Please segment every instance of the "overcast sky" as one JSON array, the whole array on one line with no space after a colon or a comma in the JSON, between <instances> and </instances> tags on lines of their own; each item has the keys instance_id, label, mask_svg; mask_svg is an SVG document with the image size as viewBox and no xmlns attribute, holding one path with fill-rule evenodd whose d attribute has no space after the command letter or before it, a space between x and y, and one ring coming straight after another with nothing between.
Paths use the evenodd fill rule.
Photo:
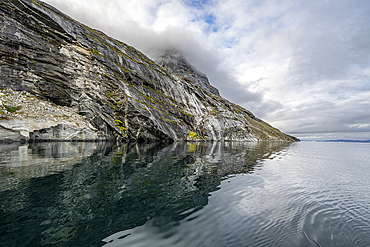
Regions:
<instances>
[{"instance_id":1,"label":"overcast sky","mask_svg":"<svg viewBox=\"0 0 370 247\"><path fill-rule=\"evenodd\" d=\"M168 48L179 48L191 63L208 75L211 84L218 88L223 97L246 108L265 121L285 132L306 140L317 139L355 139L370 140L370 1L366 0L229 0L94 0L44 0L73 18L135 47L154 59L160 50Z\"/></svg>"}]
</instances>

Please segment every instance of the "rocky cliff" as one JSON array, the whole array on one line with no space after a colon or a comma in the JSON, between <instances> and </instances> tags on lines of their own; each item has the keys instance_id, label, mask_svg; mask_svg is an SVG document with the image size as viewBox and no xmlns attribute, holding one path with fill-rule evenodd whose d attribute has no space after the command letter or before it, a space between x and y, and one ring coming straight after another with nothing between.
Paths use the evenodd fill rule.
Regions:
<instances>
[{"instance_id":1,"label":"rocky cliff","mask_svg":"<svg viewBox=\"0 0 370 247\"><path fill-rule=\"evenodd\" d=\"M163 52L156 60L157 63L170 73L177 78L187 78L194 85L202 88L218 96L220 96L218 89L212 86L209 81L206 75L198 70L188 62L186 58L177 50L170 49Z\"/></svg>"},{"instance_id":2,"label":"rocky cliff","mask_svg":"<svg viewBox=\"0 0 370 247\"><path fill-rule=\"evenodd\" d=\"M0 139L10 141L73 140L77 141L86 140L149 141L174 141L195 140L226 141L230 140L247 141L271 140L278 141L297 141L297 139L283 133L257 118L249 111L218 96L218 91L210 85L206 76L196 70L184 59L173 59L173 55L169 54L159 61L162 67L134 48L72 19L51 6L36 0L0 0L0 86L1 90L0 115ZM181 63L173 64L177 60ZM183 69L190 68L189 72Z\"/></svg>"}]
</instances>

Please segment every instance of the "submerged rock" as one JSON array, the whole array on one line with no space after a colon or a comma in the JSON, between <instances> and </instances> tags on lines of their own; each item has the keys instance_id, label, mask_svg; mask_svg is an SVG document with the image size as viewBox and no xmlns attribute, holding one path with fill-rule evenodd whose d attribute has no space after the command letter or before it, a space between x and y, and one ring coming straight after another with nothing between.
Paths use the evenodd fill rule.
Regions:
<instances>
[{"instance_id":1,"label":"submerged rock","mask_svg":"<svg viewBox=\"0 0 370 247\"><path fill-rule=\"evenodd\" d=\"M0 139L10 141L72 140L77 141L90 140L143 141L173 141L196 140L223 141L231 140L246 141L296 141L299 140L283 133L257 118L249 111L218 96L218 90L210 85L206 76L199 72L183 58L178 56L175 60L170 56L161 60L162 67L134 48L74 20L49 5L37 0L1 0L0 5L0 87L7 92L36 96L35 101L26 107L25 101L10 103L8 94L2 102L0 121ZM30 111L34 105L35 112ZM191 68L188 72L183 68Z\"/></svg>"}]
</instances>

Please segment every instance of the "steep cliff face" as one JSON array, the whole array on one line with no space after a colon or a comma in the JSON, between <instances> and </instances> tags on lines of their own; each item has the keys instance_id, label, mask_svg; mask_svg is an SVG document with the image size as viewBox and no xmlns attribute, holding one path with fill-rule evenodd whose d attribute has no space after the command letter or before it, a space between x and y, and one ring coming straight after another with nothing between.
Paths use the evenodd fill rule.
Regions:
<instances>
[{"instance_id":1,"label":"steep cliff face","mask_svg":"<svg viewBox=\"0 0 370 247\"><path fill-rule=\"evenodd\" d=\"M177 66L166 66L165 59L161 61L162 67L131 46L107 36L103 33L83 25L43 2L34 0L0 0L0 86L3 90L0 112L0 138L8 136L9 141L48 140L97 140L142 141L225 140L256 141L260 140L297 141L296 138L286 135L257 118L250 112L218 96L218 91L211 86L205 76L198 72L188 74L171 68L182 68L181 64ZM37 105L46 104L48 110L42 109L34 114L28 114L29 110L28 98L37 98ZM13 91L28 97L15 100ZM34 124L42 121L45 125Z\"/></svg>"},{"instance_id":2,"label":"steep cliff face","mask_svg":"<svg viewBox=\"0 0 370 247\"><path fill-rule=\"evenodd\" d=\"M209 81L206 75L198 70L188 62L186 58L178 51L173 49L165 50L162 55L155 61L173 75L178 78L188 78L189 82L196 86L200 87L218 96L220 96L218 89L212 86Z\"/></svg>"}]
</instances>

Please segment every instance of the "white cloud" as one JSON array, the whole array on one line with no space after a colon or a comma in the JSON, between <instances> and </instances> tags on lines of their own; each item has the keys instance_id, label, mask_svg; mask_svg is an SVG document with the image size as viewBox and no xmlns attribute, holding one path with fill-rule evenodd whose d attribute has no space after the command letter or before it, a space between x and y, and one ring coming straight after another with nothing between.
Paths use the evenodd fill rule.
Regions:
<instances>
[{"instance_id":1,"label":"white cloud","mask_svg":"<svg viewBox=\"0 0 370 247\"><path fill-rule=\"evenodd\" d=\"M138 48L154 59L158 50L168 47L177 47L186 55L190 62L208 75L212 84L219 88L221 95L234 102L242 105L260 117L283 131L309 137L308 133L339 132L338 136L347 136L351 132L357 139L359 131L368 138L370 131L367 125L370 121L368 111L370 104L369 96L370 88L370 1L330 0L325 1L255 0L242 1L236 0L211 0L205 1L183 0L108 0L104 1L96 0L45 0L74 18Z\"/></svg>"}]
</instances>

